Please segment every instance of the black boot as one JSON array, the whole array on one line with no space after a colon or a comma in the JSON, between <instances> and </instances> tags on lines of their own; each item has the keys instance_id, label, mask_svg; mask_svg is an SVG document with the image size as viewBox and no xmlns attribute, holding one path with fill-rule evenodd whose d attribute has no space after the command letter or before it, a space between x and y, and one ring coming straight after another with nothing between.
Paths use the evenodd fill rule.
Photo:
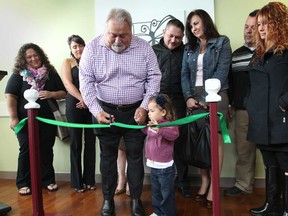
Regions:
<instances>
[{"instance_id":1,"label":"black boot","mask_svg":"<svg viewBox=\"0 0 288 216\"><path fill-rule=\"evenodd\" d=\"M132 199L131 202L131 215L134 216L145 216L145 211L142 205L142 203L140 199Z\"/></svg>"},{"instance_id":2,"label":"black boot","mask_svg":"<svg viewBox=\"0 0 288 216\"><path fill-rule=\"evenodd\" d=\"M281 184L280 182L283 175L278 167L267 167L265 170L266 180L265 178L266 190L266 200L264 204L261 207L257 208L250 209L250 214L254 216L278 215L281 215L282 211L281 210Z\"/></svg>"},{"instance_id":3,"label":"black boot","mask_svg":"<svg viewBox=\"0 0 288 216\"><path fill-rule=\"evenodd\" d=\"M283 209L284 211L283 216L288 216L288 176L284 174L284 183L283 198Z\"/></svg>"}]
</instances>

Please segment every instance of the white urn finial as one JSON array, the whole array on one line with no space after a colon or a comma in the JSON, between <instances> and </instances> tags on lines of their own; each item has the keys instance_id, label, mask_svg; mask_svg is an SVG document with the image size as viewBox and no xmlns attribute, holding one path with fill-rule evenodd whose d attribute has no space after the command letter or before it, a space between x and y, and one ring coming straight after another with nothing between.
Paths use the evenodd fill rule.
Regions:
<instances>
[{"instance_id":1,"label":"white urn finial","mask_svg":"<svg viewBox=\"0 0 288 216\"><path fill-rule=\"evenodd\" d=\"M37 90L33 89L26 89L24 93L24 98L29 102L23 107L26 109L39 109L40 107L40 105L39 104L35 102L39 97L39 92Z\"/></svg>"},{"instance_id":2,"label":"white urn finial","mask_svg":"<svg viewBox=\"0 0 288 216\"><path fill-rule=\"evenodd\" d=\"M206 97L206 102L216 102L221 101L221 96L217 94L219 91L221 87L220 79L212 78L210 79L205 80L205 89L208 94Z\"/></svg>"}]
</instances>

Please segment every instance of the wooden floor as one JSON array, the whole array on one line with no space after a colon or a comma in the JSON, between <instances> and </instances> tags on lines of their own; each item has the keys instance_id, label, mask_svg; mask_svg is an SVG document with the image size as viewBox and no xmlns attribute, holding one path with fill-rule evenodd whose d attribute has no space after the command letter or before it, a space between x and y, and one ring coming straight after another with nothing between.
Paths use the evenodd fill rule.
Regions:
<instances>
[{"instance_id":1,"label":"wooden floor","mask_svg":"<svg viewBox=\"0 0 288 216\"><path fill-rule=\"evenodd\" d=\"M77 193L72 189L70 187L69 182L57 182L59 186L59 190L55 192L48 192L47 190L43 190L43 203L45 215L55 214L62 215L85 216L100 215L100 211L102 206L102 194L101 185L97 185L97 189L94 191L87 191L83 193ZM249 209L261 205L264 200L264 189L255 189L253 194L243 195L236 197L231 197L221 196L221 216L249 216ZM15 185L15 180L2 179L0 182L0 201L11 206L12 210L6 216L27 216L32 215L32 196L20 196ZM183 198L179 192L176 193L177 216L204 216L213 215L212 210L206 209L203 203L197 202L192 198ZM120 195L115 196L116 216L130 216L130 198L125 193ZM146 185L145 184L142 196L141 198L146 211L146 215L150 215L153 211L151 204L151 195L150 186ZM197 188L193 188L193 195L195 195ZM220 191L224 191L222 187Z\"/></svg>"}]
</instances>

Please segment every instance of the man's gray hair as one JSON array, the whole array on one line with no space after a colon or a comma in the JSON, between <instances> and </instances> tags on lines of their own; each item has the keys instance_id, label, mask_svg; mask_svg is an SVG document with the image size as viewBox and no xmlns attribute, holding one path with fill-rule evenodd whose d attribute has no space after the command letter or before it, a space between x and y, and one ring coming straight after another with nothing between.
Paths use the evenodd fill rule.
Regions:
<instances>
[{"instance_id":1,"label":"man's gray hair","mask_svg":"<svg viewBox=\"0 0 288 216\"><path fill-rule=\"evenodd\" d=\"M132 19L131 15L127 10L119 8L112 8L107 17L106 23L110 20L112 19L117 21L120 22L127 22L127 23L132 31Z\"/></svg>"}]
</instances>

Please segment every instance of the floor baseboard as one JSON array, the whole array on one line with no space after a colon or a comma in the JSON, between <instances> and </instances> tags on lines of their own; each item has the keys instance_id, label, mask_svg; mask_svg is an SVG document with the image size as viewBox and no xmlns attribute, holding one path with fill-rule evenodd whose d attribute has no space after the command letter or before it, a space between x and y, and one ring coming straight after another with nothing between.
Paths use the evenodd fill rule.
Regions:
<instances>
[{"instance_id":1,"label":"floor baseboard","mask_svg":"<svg viewBox=\"0 0 288 216\"><path fill-rule=\"evenodd\" d=\"M220 180L220 186L223 187L232 187L234 184L235 178L233 177L221 177ZM16 172L2 171L0 171L0 179L16 179ZM56 178L56 181L70 181L70 174L68 173L57 173L55 174ZM265 186L265 179L263 178L256 178L255 180L254 187L257 188L264 188ZM190 176L192 186L199 186L200 184L200 176L195 174ZM144 185L150 185L150 176L149 174L145 174L144 179ZM101 174L96 174L95 177L97 183L101 183Z\"/></svg>"}]
</instances>

